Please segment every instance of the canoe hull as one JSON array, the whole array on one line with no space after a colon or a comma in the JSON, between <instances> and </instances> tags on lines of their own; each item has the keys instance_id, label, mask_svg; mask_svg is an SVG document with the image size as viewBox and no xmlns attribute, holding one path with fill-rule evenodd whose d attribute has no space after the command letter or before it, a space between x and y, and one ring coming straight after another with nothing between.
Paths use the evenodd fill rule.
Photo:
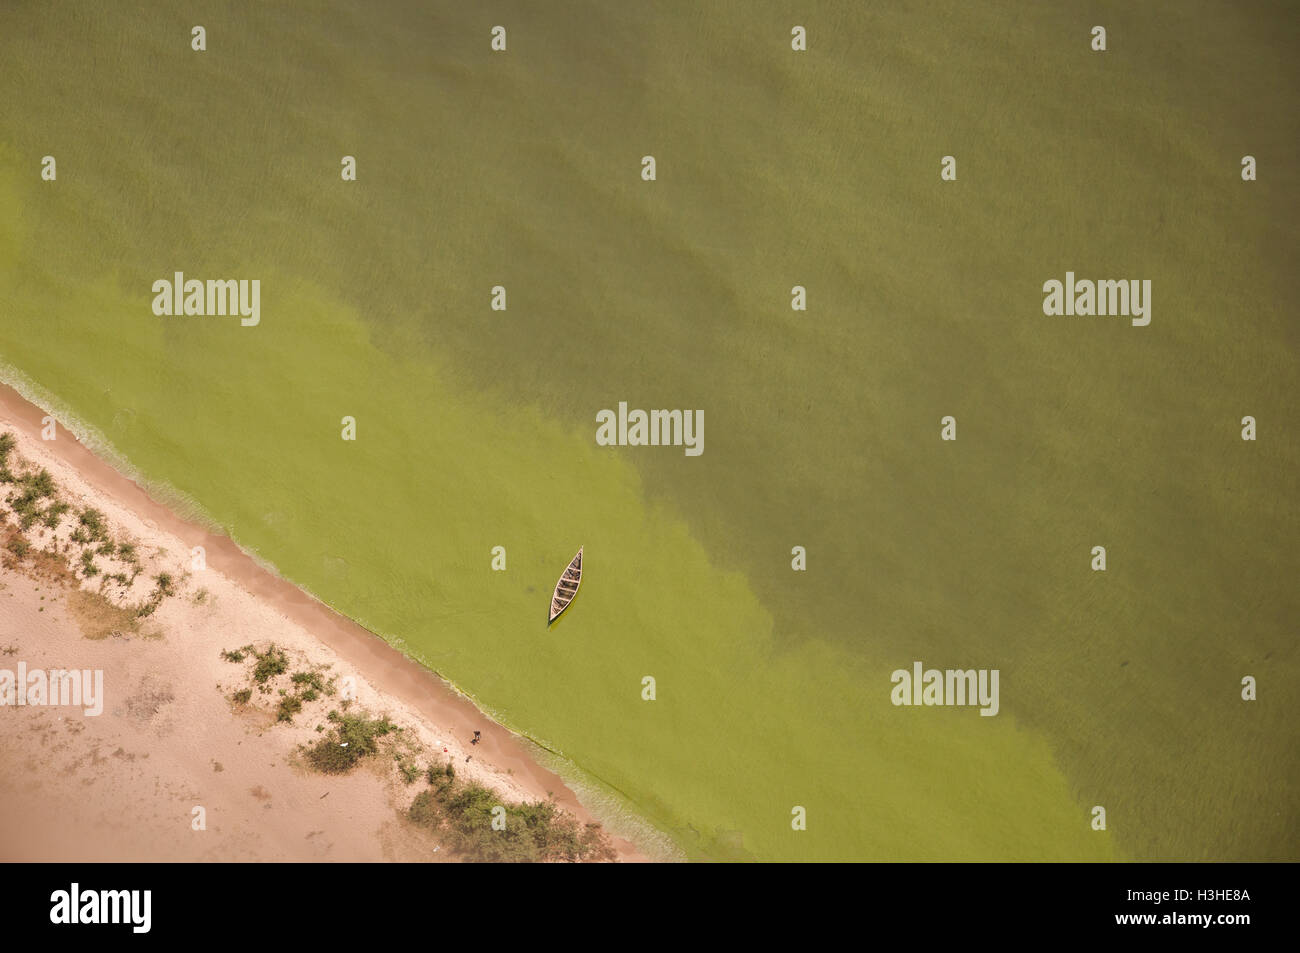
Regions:
<instances>
[{"instance_id":1,"label":"canoe hull","mask_svg":"<svg viewBox=\"0 0 1300 953\"><path fill-rule=\"evenodd\" d=\"M568 607L576 597L582 576L583 548L578 551L562 574L554 590L548 614L548 626L554 622Z\"/></svg>"}]
</instances>

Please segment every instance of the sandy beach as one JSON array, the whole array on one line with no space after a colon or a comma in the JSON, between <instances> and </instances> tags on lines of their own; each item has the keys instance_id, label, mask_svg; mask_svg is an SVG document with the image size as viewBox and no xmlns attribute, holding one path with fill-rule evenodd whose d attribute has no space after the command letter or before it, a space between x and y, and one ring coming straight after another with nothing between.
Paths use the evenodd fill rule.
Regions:
<instances>
[{"instance_id":1,"label":"sandy beach","mask_svg":"<svg viewBox=\"0 0 1300 953\"><path fill-rule=\"evenodd\" d=\"M0 858L9 861L207 860L226 861L436 861L455 859L437 832L419 827L405 817L429 766L451 763L459 779L477 782L511 803L543 800L549 795L583 824L596 821L557 775L534 762L522 742L417 663L256 563L230 540L179 518L59 427L54 441L41 438L43 412L11 389L0 387L0 432L15 435L9 468L47 469L69 511L56 528L38 524L25 531L32 547L21 559L7 549L0 573L0 669L103 671L102 714L87 714L83 706L5 705L0 710ZM317 672L332 685L347 685L356 711L386 717L399 728L400 747L369 758L345 775L322 774L303 763L303 748L327 736L338 695L312 697L287 721L276 720L285 689L250 692L250 663L222 657L246 646L283 651L290 672ZM103 571L88 579L38 558L40 549L75 555L76 515L90 507L104 515L116 541L129 540L136 566L128 580L110 581L117 562L102 556ZM115 607L144 605L162 575L171 582L154 612L126 623ZM630 841L611 839L620 861L646 860ZM13 513L1 504L0 539L17 530ZM196 568L195 547L202 547L206 568ZM231 700L242 688L251 696L246 704Z\"/></svg>"}]
</instances>

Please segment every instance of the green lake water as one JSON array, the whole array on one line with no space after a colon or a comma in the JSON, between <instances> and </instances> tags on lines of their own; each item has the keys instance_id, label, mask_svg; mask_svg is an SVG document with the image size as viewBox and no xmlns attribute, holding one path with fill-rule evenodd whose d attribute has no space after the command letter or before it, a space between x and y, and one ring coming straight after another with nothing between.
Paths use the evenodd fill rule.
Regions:
<instances>
[{"instance_id":1,"label":"green lake water","mask_svg":"<svg viewBox=\"0 0 1300 953\"><path fill-rule=\"evenodd\" d=\"M655 853L699 859L1296 859L1300 593L1298 401L1295 5L1279 3L1077 4L655 3L342 3L49 5L18 0L0 11L0 371L179 508L222 529L277 570L448 678L504 723L533 739L621 830L637 832ZM1083 277L1152 279L1152 321L1043 315L1041 284L1069 270ZM180 270L189 277L261 279L261 325L220 317L155 317L151 284ZM891 705L890 673L913 664L1000 670L1000 711ZM628 405L705 410L704 449L596 446L595 413ZM551 588L579 544L586 547L582 593L554 627L543 624ZM790 51L793 24L808 27L809 51ZM1088 47L1093 24L1109 29L1105 54ZM341 156L357 156L358 181L340 180ZM488 48L496 23L508 27L508 52ZM207 52L189 49L192 25L207 27ZM791 286L808 288L808 311L791 311ZM1107 572L1089 571L1094 545L1107 547ZM957 181L939 180L943 155L957 157ZM1245 154L1258 158L1258 182L1239 177ZM489 309L494 285L507 287L508 311ZM958 440L940 441L942 416L957 418ZM641 156L656 156L657 181L641 181ZM1240 700L1243 676L1259 680L1258 701ZM57 158L57 182L39 179L45 154ZM339 439L343 416L356 417L358 440ZM1246 414L1258 419L1259 440L1240 439ZM492 547L506 547L507 571L491 571ZM1092 806L1106 807L1107 831L1091 830ZM807 571L791 571L794 545L807 548Z\"/></svg>"}]
</instances>

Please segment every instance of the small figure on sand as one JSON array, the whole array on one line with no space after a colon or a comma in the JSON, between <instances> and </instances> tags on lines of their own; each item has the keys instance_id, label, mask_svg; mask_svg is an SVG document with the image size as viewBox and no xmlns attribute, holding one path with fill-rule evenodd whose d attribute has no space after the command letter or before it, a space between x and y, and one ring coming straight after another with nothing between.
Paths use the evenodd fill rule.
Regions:
<instances>
[{"instance_id":1,"label":"small figure on sand","mask_svg":"<svg viewBox=\"0 0 1300 953\"><path fill-rule=\"evenodd\" d=\"M475 730L473 739L471 741L471 745L476 745L480 742L481 738L481 733L479 730Z\"/></svg>"}]
</instances>

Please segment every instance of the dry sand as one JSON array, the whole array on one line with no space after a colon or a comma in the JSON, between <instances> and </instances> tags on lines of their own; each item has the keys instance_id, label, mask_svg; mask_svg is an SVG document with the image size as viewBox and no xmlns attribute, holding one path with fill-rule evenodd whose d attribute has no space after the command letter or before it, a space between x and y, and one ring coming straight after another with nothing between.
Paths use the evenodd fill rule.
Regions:
<instances>
[{"instance_id":1,"label":"dry sand","mask_svg":"<svg viewBox=\"0 0 1300 953\"><path fill-rule=\"evenodd\" d=\"M380 639L258 565L229 540L182 520L59 428L53 442L40 439L42 410L0 385L0 432L13 432L19 442L13 456L50 471L65 501L106 513L115 538L135 539L144 571L119 601L142 602L158 572L171 573L178 590L133 632L92 639L97 624L112 631L114 622L75 593L100 590L97 579L66 586L33 575L30 562L0 571L0 669L98 669L104 671L104 711L96 717L72 707L0 706L0 860L75 861L143 860L446 860L436 837L409 824L401 814L426 782L402 783L393 758L377 756L345 776L326 776L302 767L298 746L315 741L334 699L309 702L290 724L274 721L275 696L254 694L249 706L234 705L227 696L248 684L249 665L224 661L221 651L274 642L289 654L292 670L325 665L327 676L355 678L357 706L376 715L386 714L422 752L413 760L422 767L434 758L453 760L459 776L479 781L511 800L539 800L549 794L584 822L594 820L558 776L533 761L521 740L480 713L470 701ZM39 548L69 537L70 518L56 531L33 529L27 534ZM632 843L614 839L621 860L645 860ZM191 551L205 548L207 569L192 572ZM194 808L204 808L207 830L193 830ZM480 745L469 745L475 730L483 732Z\"/></svg>"}]
</instances>

